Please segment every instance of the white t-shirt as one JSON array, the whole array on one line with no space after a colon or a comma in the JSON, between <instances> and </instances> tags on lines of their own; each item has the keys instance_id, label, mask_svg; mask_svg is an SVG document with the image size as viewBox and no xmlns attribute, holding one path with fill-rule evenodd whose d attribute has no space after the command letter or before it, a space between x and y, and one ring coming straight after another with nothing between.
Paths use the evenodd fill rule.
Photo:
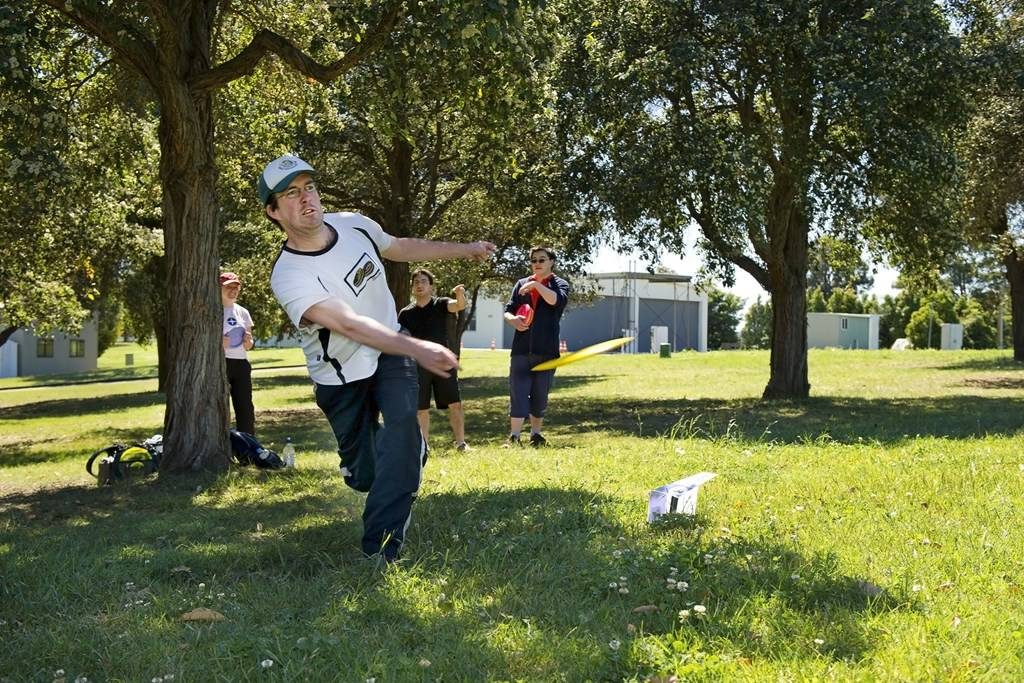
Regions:
<instances>
[{"instance_id":1,"label":"white t-shirt","mask_svg":"<svg viewBox=\"0 0 1024 683\"><path fill-rule=\"evenodd\" d=\"M247 309L235 303L224 307L222 334L229 337L229 346L224 351L226 358L239 359L247 359L247 354L244 344L244 332L252 330L253 324L252 319Z\"/></svg>"},{"instance_id":2,"label":"white t-shirt","mask_svg":"<svg viewBox=\"0 0 1024 683\"><path fill-rule=\"evenodd\" d=\"M302 252L283 246L271 273L271 286L277 299L299 332L311 379L318 384L339 385L369 377L376 371L379 351L316 324L306 324L301 319L310 307L334 296L353 308L355 313L372 318L392 330L399 330L394 300L388 286L383 263L378 252L387 250L395 239L384 232L376 222L360 214L344 212L325 214L324 221L334 233L333 241L322 251Z\"/></svg>"}]
</instances>

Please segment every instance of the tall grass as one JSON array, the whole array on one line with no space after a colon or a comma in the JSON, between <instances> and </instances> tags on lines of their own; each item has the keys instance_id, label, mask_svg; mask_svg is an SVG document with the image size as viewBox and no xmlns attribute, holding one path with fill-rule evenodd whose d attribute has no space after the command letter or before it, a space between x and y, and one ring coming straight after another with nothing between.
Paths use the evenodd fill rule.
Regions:
<instances>
[{"instance_id":1,"label":"tall grass","mask_svg":"<svg viewBox=\"0 0 1024 683\"><path fill-rule=\"evenodd\" d=\"M559 370L547 420L548 449L501 449L507 429L506 354L467 350L462 371L471 453L453 451L444 416L435 411L431 455L402 564L381 568L358 553L362 498L342 485L329 426L314 406L304 369L276 367L255 372L258 431L272 446L290 435L299 447L298 468L283 474L237 470L221 477L171 477L99 489L83 470L85 456L111 441L143 438L161 430L163 404L154 379L0 390L0 678L11 680L263 680L668 680L966 680L1024 680L1024 610L1021 606L1024 371L999 352L811 352L812 399L768 404L757 399L767 378L767 354L757 352L600 357ZM703 469L719 473L700 493L698 515L645 523L647 492L657 485ZM188 622L180 616L200 606L218 611L224 621Z\"/></svg>"}]
</instances>

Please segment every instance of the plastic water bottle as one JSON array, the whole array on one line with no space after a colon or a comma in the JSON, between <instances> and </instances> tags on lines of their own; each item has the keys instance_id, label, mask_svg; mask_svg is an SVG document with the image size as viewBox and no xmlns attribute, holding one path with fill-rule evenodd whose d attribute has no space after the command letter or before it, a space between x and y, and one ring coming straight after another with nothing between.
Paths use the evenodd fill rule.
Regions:
<instances>
[{"instance_id":1,"label":"plastic water bottle","mask_svg":"<svg viewBox=\"0 0 1024 683\"><path fill-rule=\"evenodd\" d=\"M291 468L295 467L295 449L290 437L288 437L282 452L282 457L286 467Z\"/></svg>"}]
</instances>

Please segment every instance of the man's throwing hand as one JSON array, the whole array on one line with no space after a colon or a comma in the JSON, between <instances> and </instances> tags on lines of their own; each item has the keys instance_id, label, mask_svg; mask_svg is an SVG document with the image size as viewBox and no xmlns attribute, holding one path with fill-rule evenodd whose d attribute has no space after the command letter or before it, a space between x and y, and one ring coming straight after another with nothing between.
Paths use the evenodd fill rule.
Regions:
<instances>
[{"instance_id":1,"label":"man's throwing hand","mask_svg":"<svg viewBox=\"0 0 1024 683\"><path fill-rule=\"evenodd\" d=\"M454 354L444 346L424 340L416 340L417 348L413 355L413 357L421 367L434 374L444 377L450 377L450 371L458 368L458 361Z\"/></svg>"},{"instance_id":2,"label":"man's throwing hand","mask_svg":"<svg viewBox=\"0 0 1024 683\"><path fill-rule=\"evenodd\" d=\"M481 240L479 241L465 244L466 250L466 258L481 261L486 260L492 256L496 249L496 245L490 242Z\"/></svg>"}]
</instances>

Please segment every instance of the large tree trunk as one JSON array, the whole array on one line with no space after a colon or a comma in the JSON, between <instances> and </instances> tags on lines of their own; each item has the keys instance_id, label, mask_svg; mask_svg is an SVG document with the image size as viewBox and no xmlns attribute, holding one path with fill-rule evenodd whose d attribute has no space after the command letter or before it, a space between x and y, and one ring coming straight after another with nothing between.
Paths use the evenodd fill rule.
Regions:
<instances>
[{"instance_id":1,"label":"large tree trunk","mask_svg":"<svg viewBox=\"0 0 1024 683\"><path fill-rule=\"evenodd\" d=\"M806 283L808 259L808 219L792 196L791 191L783 190L784 198L774 203L769 229L782 242L777 246L773 242L774 257L768 264L771 283L772 311L773 317L769 381L763 393L763 399L781 399L806 398L809 394L807 351Z\"/></svg>"},{"instance_id":2,"label":"large tree trunk","mask_svg":"<svg viewBox=\"0 0 1024 683\"><path fill-rule=\"evenodd\" d=\"M163 319L154 321L154 333L157 349L158 375L158 392L167 392L167 381L169 373L170 362L168 356L168 338L166 325Z\"/></svg>"},{"instance_id":3,"label":"large tree trunk","mask_svg":"<svg viewBox=\"0 0 1024 683\"><path fill-rule=\"evenodd\" d=\"M396 237L412 237L413 210L412 205L412 147L406 138L395 134L388 154L390 204L386 206L386 220L385 231ZM411 292L410 267L408 263L387 261L385 265L389 287L395 300L396 307L400 310L410 303Z\"/></svg>"},{"instance_id":4,"label":"large tree trunk","mask_svg":"<svg viewBox=\"0 0 1024 683\"><path fill-rule=\"evenodd\" d=\"M1024 255L1017 249L1010 249L1004 256L1003 260L1006 270L1006 276L1009 283L1012 324L1011 328L1014 357L1015 361L1024 362Z\"/></svg>"},{"instance_id":5,"label":"large tree trunk","mask_svg":"<svg viewBox=\"0 0 1024 683\"><path fill-rule=\"evenodd\" d=\"M206 71L210 65L210 32L213 14L196 8L182 11L174 50L163 50L159 93L161 112L159 135L161 150L160 176L162 185L167 277L167 349L168 371L166 382L165 455L160 468L165 472L226 469L229 461L227 384L220 331L222 312L218 280L218 207L215 191L216 177L212 96L207 92L192 92L184 85L189 75Z\"/></svg>"}]
</instances>

